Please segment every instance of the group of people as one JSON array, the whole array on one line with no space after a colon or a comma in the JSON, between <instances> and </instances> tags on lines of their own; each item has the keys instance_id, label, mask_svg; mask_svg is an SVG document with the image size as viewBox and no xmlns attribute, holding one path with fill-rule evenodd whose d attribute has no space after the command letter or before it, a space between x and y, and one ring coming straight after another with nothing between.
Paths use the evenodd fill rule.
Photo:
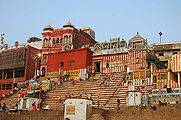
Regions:
<instances>
[{"instance_id":1,"label":"group of people","mask_svg":"<svg viewBox=\"0 0 181 120\"><path fill-rule=\"evenodd\" d=\"M20 98L25 98L23 97L27 96L27 91L22 88L20 88L18 92L18 100L19 102ZM30 87L28 85L27 90L30 90L28 88Z\"/></svg>"},{"instance_id":2,"label":"group of people","mask_svg":"<svg viewBox=\"0 0 181 120\"><path fill-rule=\"evenodd\" d=\"M155 110L156 110L157 106L167 105L168 104L166 100L164 98L164 101L162 103L159 99L157 104L156 100L154 100L153 104L151 106L152 109Z\"/></svg>"},{"instance_id":3,"label":"group of people","mask_svg":"<svg viewBox=\"0 0 181 120\"><path fill-rule=\"evenodd\" d=\"M72 94L72 95L68 92L65 97L65 99L73 98L77 98L82 99L80 98L90 99L91 101L92 97L92 93L88 94L85 93L83 96L80 92L79 96L75 96L75 94ZM59 101L62 100L61 97L61 96L60 94Z\"/></svg>"},{"instance_id":4,"label":"group of people","mask_svg":"<svg viewBox=\"0 0 181 120\"><path fill-rule=\"evenodd\" d=\"M9 110L13 108L14 108L16 112L18 110L18 106L19 104L20 103L16 102L15 106L12 106L12 101L10 99L9 102L8 107L4 101L3 105L2 106L0 102L0 109L2 109L2 112L6 112L4 111Z\"/></svg>"}]
</instances>

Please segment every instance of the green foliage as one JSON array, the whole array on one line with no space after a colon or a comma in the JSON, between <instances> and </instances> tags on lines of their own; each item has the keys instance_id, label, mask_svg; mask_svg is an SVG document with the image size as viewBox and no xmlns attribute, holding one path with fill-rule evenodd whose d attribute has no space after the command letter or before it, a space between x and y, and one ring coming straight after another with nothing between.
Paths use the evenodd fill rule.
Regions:
<instances>
[{"instance_id":1,"label":"green foliage","mask_svg":"<svg viewBox=\"0 0 181 120\"><path fill-rule=\"evenodd\" d=\"M150 54L149 53L147 57L148 65L148 69L151 64L151 61L153 63L160 69L166 68L165 63L159 60L155 54L154 55Z\"/></svg>"}]
</instances>

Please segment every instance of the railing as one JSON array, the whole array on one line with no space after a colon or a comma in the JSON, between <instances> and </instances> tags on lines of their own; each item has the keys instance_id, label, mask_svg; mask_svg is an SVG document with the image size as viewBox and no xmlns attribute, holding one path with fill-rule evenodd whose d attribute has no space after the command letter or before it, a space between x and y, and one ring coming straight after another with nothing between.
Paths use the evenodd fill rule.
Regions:
<instances>
[{"instance_id":1,"label":"railing","mask_svg":"<svg viewBox=\"0 0 181 120\"><path fill-rule=\"evenodd\" d=\"M119 88L121 87L117 87L113 93L112 96L109 97L105 103L104 106L106 106L106 105L110 100L120 89ZM119 89L119 90L118 91L118 89Z\"/></svg>"}]
</instances>

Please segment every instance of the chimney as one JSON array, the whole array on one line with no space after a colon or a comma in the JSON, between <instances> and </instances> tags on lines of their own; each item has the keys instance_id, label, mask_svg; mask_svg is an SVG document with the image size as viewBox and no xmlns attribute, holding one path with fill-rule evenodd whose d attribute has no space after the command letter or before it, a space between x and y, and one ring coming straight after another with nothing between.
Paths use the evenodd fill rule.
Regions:
<instances>
[{"instance_id":1,"label":"chimney","mask_svg":"<svg viewBox=\"0 0 181 120\"><path fill-rule=\"evenodd\" d=\"M8 48L8 44L5 44L5 50L9 49Z\"/></svg>"},{"instance_id":2,"label":"chimney","mask_svg":"<svg viewBox=\"0 0 181 120\"><path fill-rule=\"evenodd\" d=\"M15 43L15 47L17 48L19 44L17 40Z\"/></svg>"}]
</instances>

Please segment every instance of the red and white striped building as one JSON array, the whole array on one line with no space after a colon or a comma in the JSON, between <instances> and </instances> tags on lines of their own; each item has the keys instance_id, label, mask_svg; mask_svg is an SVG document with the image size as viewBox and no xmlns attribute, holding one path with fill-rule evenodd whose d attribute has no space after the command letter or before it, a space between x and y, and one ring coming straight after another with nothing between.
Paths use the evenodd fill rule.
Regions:
<instances>
[{"instance_id":1,"label":"red and white striped building","mask_svg":"<svg viewBox=\"0 0 181 120\"><path fill-rule=\"evenodd\" d=\"M166 68L164 69L160 69L154 65L152 62L151 69L151 77L153 81L153 84L155 88L175 88L180 87L181 82L180 81L181 63L181 56L180 54L181 42L173 42L169 43L162 43L150 45L158 59L163 62L165 63Z\"/></svg>"}]
</instances>

